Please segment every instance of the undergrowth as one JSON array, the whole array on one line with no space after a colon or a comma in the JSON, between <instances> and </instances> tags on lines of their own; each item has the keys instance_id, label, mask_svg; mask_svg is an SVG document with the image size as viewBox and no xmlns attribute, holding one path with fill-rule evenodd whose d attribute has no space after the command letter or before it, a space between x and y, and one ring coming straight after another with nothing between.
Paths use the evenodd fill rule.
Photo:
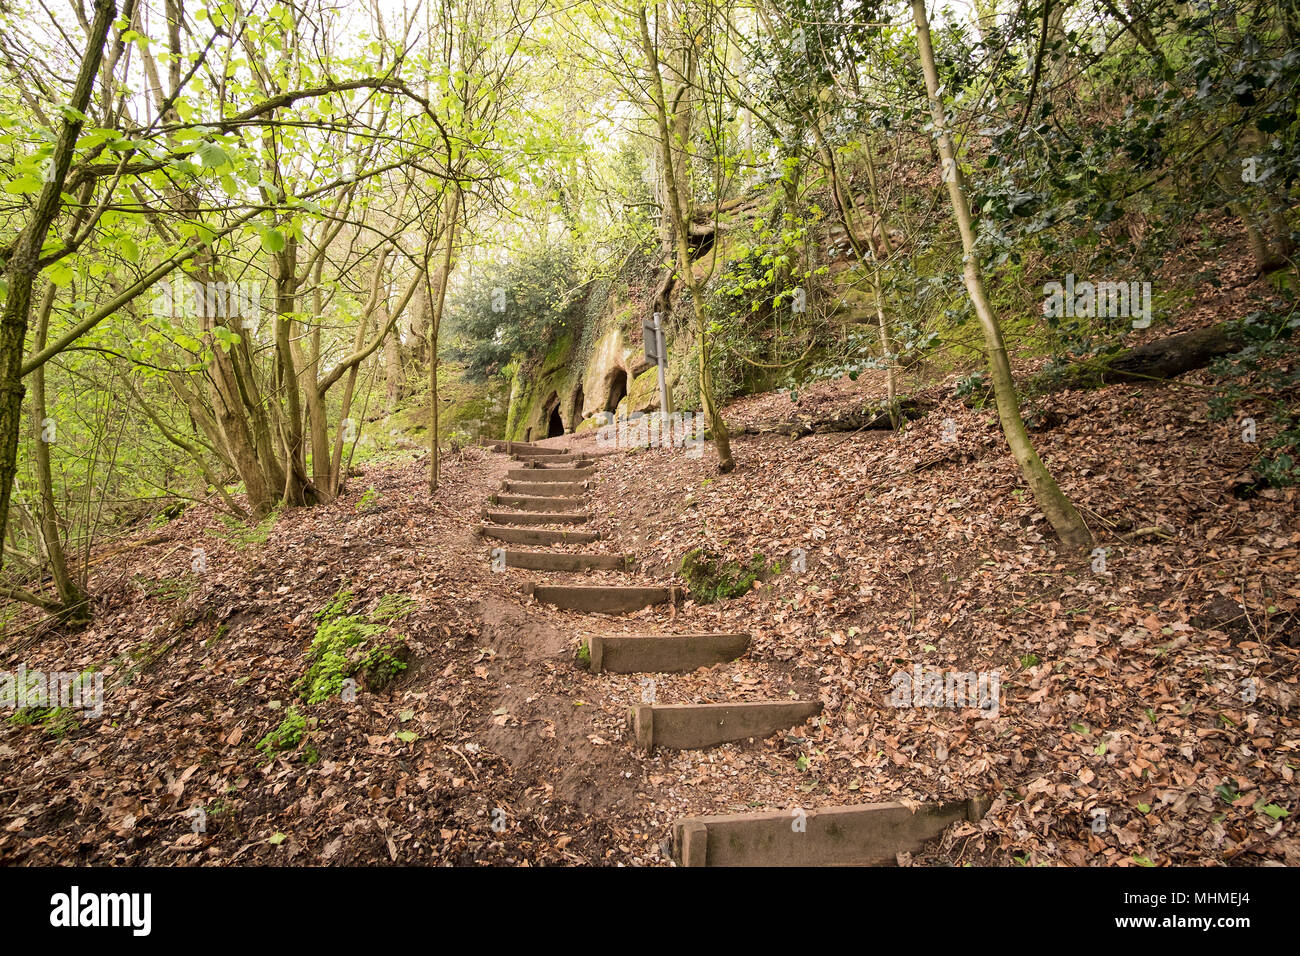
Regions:
<instances>
[{"instance_id":1,"label":"undergrowth","mask_svg":"<svg viewBox=\"0 0 1300 956\"><path fill-rule=\"evenodd\" d=\"M413 600L401 594L385 595L369 613L350 613L355 595L346 589L340 591L322 608L316 612L317 630L310 649L308 668L296 686L306 704L315 704L339 694L349 678L359 675L371 691L380 691L406 669L409 652L406 636L394 630L390 624L408 615L416 607Z\"/></svg>"},{"instance_id":2,"label":"undergrowth","mask_svg":"<svg viewBox=\"0 0 1300 956\"><path fill-rule=\"evenodd\" d=\"M768 563L766 556L760 552L755 552L745 563L735 560L724 560L721 556L702 548L695 548L683 556L678 572L686 581L688 589L696 603L705 604L741 596L748 592L756 582L781 571L780 562Z\"/></svg>"}]
</instances>

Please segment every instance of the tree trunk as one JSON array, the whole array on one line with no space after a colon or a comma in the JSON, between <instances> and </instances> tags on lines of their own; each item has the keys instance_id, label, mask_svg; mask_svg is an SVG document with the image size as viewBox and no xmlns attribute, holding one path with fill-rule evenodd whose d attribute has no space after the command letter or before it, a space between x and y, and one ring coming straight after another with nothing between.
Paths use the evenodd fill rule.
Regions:
<instances>
[{"instance_id":1,"label":"tree trunk","mask_svg":"<svg viewBox=\"0 0 1300 956\"><path fill-rule=\"evenodd\" d=\"M686 184L678 182L672 162L664 161L664 168L678 262L678 269L690 292L695 320L700 369L699 376L701 405L717 451L719 472L726 473L736 468L730 447L727 428L715 401L711 367L711 351L703 302L703 292L693 272L688 242L687 224L689 207L683 197ZM658 125L661 155L670 157L672 148L672 127L667 113L663 87L655 46L650 36L645 7L639 7L638 15L644 51L650 71L651 95Z\"/></svg>"},{"instance_id":2,"label":"tree trunk","mask_svg":"<svg viewBox=\"0 0 1300 956\"><path fill-rule=\"evenodd\" d=\"M434 305L429 330L429 367L431 412L430 435L430 469L429 490L431 494L437 491L440 478L439 410L438 379L438 345L439 333L452 262L461 202L460 187L456 186L453 192L450 212L444 221L443 228L446 234L446 241L442 263L437 271L436 288L430 289L430 299Z\"/></svg>"},{"instance_id":3,"label":"tree trunk","mask_svg":"<svg viewBox=\"0 0 1300 956\"><path fill-rule=\"evenodd\" d=\"M342 459L344 443L354 437L356 425L350 417L359 367L359 363L348 369L339 415L339 423L335 438L330 469L329 493L331 497L337 496L345 484L344 480ZM385 290L384 276L390 249L385 247L379 250L371 278L368 298L359 320L353 346L353 355L361 352L364 346L370 318L381 306ZM317 400L321 406L325 405L325 392L321 390Z\"/></svg>"},{"instance_id":4,"label":"tree trunk","mask_svg":"<svg viewBox=\"0 0 1300 956\"><path fill-rule=\"evenodd\" d=\"M34 453L40 502L39 526L60 604L59 616L71 622L84 622L90 619L88 594L68 570L63 544L64 523L59 518L53 487L50 446L56 439L57 427L47 429L47 408L45 386L45 365L32 371L32 411L34 436ZM49 319L58 289L51 283L45 291L38 315L33 348L38 351L45 346Z\"/></svg>"},{"instance_id":5,"label":"tree trunk","mask_svg":"<svg viewBox=\"0 0 1300 956\"><path fill-rule=\"evenodd\" d=\"M880 277L880 268L878 264L873 271L873 292L882 347L888 363L887 390L891 419L896 430L901 423L898 406L897 389L898 370L894 344L889 324L883 309L883 292ZM876 217L880 235L882 258L890 258L893 254L893 247L889 236L890 228L888 215L881 202L876 180L872 139L868 136L866 146L867 166L873 213Z\"/></svg>"},{"instance_id":6,"label":"tree trunk","mask_svg":"<svg viewBox=\"0 0 1300 956\"><path fill-rule=\"evenodd\" d=\"M984 334L994 391L1003 432L1024 478L1031 488L1036 502L1064 545L1069 549L1082 550L1092 545L1092 535L1073 505L1061 490L1040 459L1029 438L1022 416L1000 327L986 295L983 275L979 266L974 225L964 190L964 182L947 128L947 119L939 94L939 80L934 58L924 0L911 0L920 53L940 157L964 251L964 280Z\"/></svg>"},{"instance_id":7,"label":"tree trunk","mask_svg":"<svg viewBox=\"0 0 1300 956\"><path fill-rule=\"evenodd\" d=\"M400 334L396 331L385 340L384 351L385 395L385 409L388 414L394 413L404 396L404 376L402 360L402 347Z\"/></svg>"},{"instance_id":8,"label":"tree trunk","mask_svg":"<svg viewBox=\"0 0 1300 956\"><path fill-rule=\"evenodd\" d=\"M331 501L335 495L331 464L331 455L328 431L328 409L320 390L321 322L324 309L322 290L322 281L325 258L322 254L317 259L314 269L312 299L314 320L311 338L311 351L303 371L304 385L303 392L307 407L312 453L312 478L319 501Z\"/></svg>"},{"instance_id":9,"label":"tree trunk","mask_svg":"<svg viewBox=\"0 0 1300 956\"><path fill-rule=\"evenodd\" d=\"M339 420L334 439L330 473L329 495L336 498L343 490L345 483L345 476L343 472L343 449L345 442L353 440L357 434L356 425L350 417L359 365L348 370L339 412ZM358 323L358 327L354 342L354 352L360 350L364 344L370 310L365 309ZM380 261L376 267L376 275L382 272L386 252L381 252ZM323 406L325 402L325 392L319 395L318 401Z\"/></svg>"},{"instance_id":10,"label":"tree trunk","mask_svg":"<svg viewBox=\"0 0 1300 956\"><path fill-rule=\"evenodd\" d=\"M90 99L108 32L116 14L116 0L96 0L94 19L88 32L87 45L51 157L46 178L28 219L15 241L6 268L8 291L0 318L0 532L6 526L17 466L17 451L23 395L22 370L33 286L40 269L40 256L49 231L62 207L61 197L83 122L82 117ZM0 535L0 568L3 564L3 539Z\"/></svg>"},{"instance_id":11,"label":"tree trunk","mask_svg":"<svg viewBox=\"0 0 1300 956\"><path fill-rule=\"evenodd\" d=\"M1245 347L1246 341L1225 323L1160 338L1099 361L1072 365L1064 370L1040 373L1031 380L1034 392L1046 393L1072 389L1093 388L1115 383L1163 382L1189 371L1204 367L1217 357L1233 353Z\"/></svg>"},{"instance_id":12,"label":"tree trunk","mask_svg":"<svg viewBox=\"0 0 1300 956\"><path fill-rule=\"evenodd\" d=\"M282 474L279 483L269 477L260 456L253 423L245 411L247 403L237 363L240 358L237 344L223 348L214 333L217 326L228 324L210 313L203 290L212 286L212 275L206 264L196 258L196 268L191 280L197 284L196 297L201 297L199 311L206 344L211 350L209 369L209 392L216 422L221 431L235 468L244 484L250 511L258 521L267 515L282 491Z\"/></svg>"},{"instance_id":13,"label":"tree trunk","mask_svg":"<svg viewBox=\"0 0 1300 956\"><path fill-rule=\"evenodd\" d=\"M879 262L869 234L865 240L859 237L853 225L855 207L852 196L840 178L833 150L822 133L819 123L813 123L813 129L823 151L831 177L832 190L848 239L856 260L865 264L869 258L872 270L872 289L883 356L888 363L887 376L887 392L891 420L896 430L900 423L897 411L897 368L891 331L883 307L883 295ZM871 153L871 145L868 141L866 150L871 187L873 211L878 218L884 253L886 257L893 253L888 236L888 220L880 205L875 183L874 164Z\"/></svg>"},{"instance_id":14,"label":"tree trunk","mask_svg":"<svg viewBox=\"0 0 1300 956\"><path fill-rule=\"evenodd\" d=\"M302 506L309 503L309 492L305 479L306 471L302 405L299 379L292 341L297 298L296 262L297 240L290 236L283 251L273 256L272 267L276 298L276 325L275 332L278 390L286 408L280 426L285 467L285 503L292 506Z\"/></svg>"}]
</instances>

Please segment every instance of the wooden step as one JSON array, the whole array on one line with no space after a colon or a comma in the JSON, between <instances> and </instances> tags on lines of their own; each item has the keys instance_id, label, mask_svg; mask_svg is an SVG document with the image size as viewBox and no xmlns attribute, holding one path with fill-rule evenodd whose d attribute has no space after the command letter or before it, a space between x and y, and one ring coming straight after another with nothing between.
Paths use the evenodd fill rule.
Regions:
<instances>
[{"instance_id":1,"label":"wooden step","mask_svg":"<svg viewBox=\"0 0 1300 956\"><path fill-rule=\"evenodd\" d=\"M585 544L594 542L600 539L600 532L571 530L543 529L490 525L477 525L473 530L476 535L509 543L544 546L562 544Z\"/></svg>"},{"instance_id":2,"label":"wooden step","mask_svg":"<svg viewBox=\"0 0 1300 956\"><path fill-rule=\"evenodd\" d=\"M591 469L565 468L544 469L540 468L514 468L507 470L506 479L513 481L543 483L566 482L580 482L591 477L592 473Z\"/></svg>"},{"instance_id":3,"label":"wooden step","mask_svg":"<svg viewBox=\"0 0 1300 956\"><path fill-rule=\"evenodd\" d=\"M509 511L491 511L485 508L481 514L484 520L499 524L515 526L545 524L582 524L587 522L591 516L585 513L552 513Z\"/></svg>"},{"instance_id":4,"label":"wooden step","mask_svg":"<svg viewBox=\"0 0 1300 956\"><path fill-rule=\"evenodd\" d=\"M493 441L491 446L493 450L506 452L508 454L513 454L517 451L536 456L549 456L571 454L570 449L562 447L555 448L524 442Z\"/></svg>"},{"instance_id":5,"label":"wooden step","mask_svg":"<svg viewBox=\"0 0 1300 956\"><path fill-rule=\"evenodd\" d=\"M636 586L559 586L543 585L529 582L524 585L524 592L531 595L539 601L564 609L608 613L625 613L654 605L679 602L681 598L681 589L676 587Z\"/></svg>"},{"instance_id":6,"label":"wooden step","mask_svg":"<svg viewBox=\"0 0 1300 956\"><path fill-rule=\"evenodd\" d=\"M549 470L571 468L592 471L595 467L595 461L584 457L563 456L550 459L539 459L530 457L522 458L514 456L520 463L517 467L529 469L545 469Z\"/></svg>"},{"instance_id":7,"label":"wooden step","mask_svg":"<svg viewBox=\"0 0 1300 956\"><path fill-rule=\"evenodd\" d=\"M587 488L586 482L528 482L506 481L502 483L502 491L519 495L529 495L539 497L572 497L581 496Z\"/></svg>"},{"instance_id":8,"label":"wooden step","mask_svg":"<svg viewBox=\"0 0 1300 956\"><path fill-rule=\"evenodd\" d=\"M600 635L589 637L590 668L593 673L604 671L621 673L652 672L670 673L683 672L732 660L744 654L750 642L750 635L742 633L699 633L676 635Z\"/></svg>"},{"instance_id":9,"label":"wooden step","mask_svg":"<svg viewBox=\"0 0 1300 956\"><path fill-rule=\"evenodd\" d=\"M633 731L637 745L647 750L659 747L670 749L698 749L740 740L765 738L776 732L798 726L822 711L821 701L779 701L661 705L637 705L632 710Z\"/></svg>"},{"instance_id":10,"label":"wooden step","mask_svg":"<svg viewBox=\"0 0 1300 956\"><path fill-rule=\"evenodd\" d=\"M988 801L979 797L961 801L923 804L914 810L898 802L802 810L798 809L683 818L673 824L673 855L682 866L895 866L900 853L915 853L953 824L964 821L978 822L987 810Z\"/></svg>"},{"instance_id":11,"label":"wooden step","mask_svg":"<svg viewBox=\"0 0 1300 956\"><path fill-rule=\"evenodd\" d=\"M523 511L554 512L574 511L583 507L585 503L585 498L565 498L553 496L523 496L493 495L489 497L489 503Z\"/></svg>"},{"instance_id":12,"label":"wooden step","mask_svg":"<svg viewBox=\"0 0 1300 956\"><path fill-rule=\"evenodd\" d=\"M522 463L522 467L548 468L577 466L586 467L594 467L594 461L590 456L570 454L540 458L530 455L514 454L511 459Z\"/></svg>"},{"instance_id":13,"label":"wooden step","mask_svg":"<svg viewBox=\"0 0 1300 956\"><path fill-rule=\"evenodd\" d=\"M621 570L626 570L629 562L626 555L609 554L515 551L504 550L505 566L510 567L543 571Z\"/></svg>"}]
</instances>

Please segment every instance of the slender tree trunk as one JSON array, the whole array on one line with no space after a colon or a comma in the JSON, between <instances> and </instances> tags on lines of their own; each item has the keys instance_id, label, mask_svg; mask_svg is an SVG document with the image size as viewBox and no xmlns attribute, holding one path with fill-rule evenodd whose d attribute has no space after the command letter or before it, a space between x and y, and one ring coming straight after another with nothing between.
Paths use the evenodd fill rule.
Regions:
<instances>
[{"instance_id":1,"label":"slender tree trunk","mask_svg":"<svg viewBox=\"0 0 1300 956\"><path fill-rule=\"evenodd\" d=\"M196 284L195 298L199 303L199 315L205 335L205 343L211 350L209 369L210 398L216 422L221 431L235 468L244 484L250 511L258 521L267 515L282 492L283 474L269 476L264 459L266 452L261 455L253 421L246 411L248 404L246 390L241 382L239 344L222 347L215 334L215 326L228 324L211 313L205 290L213 288L212 274L205 262L196 260L195 272L188 278ZM239 334L246 336L248 331L240 329Z\"/></svg>"},{"instance_id":2,"label":"slender tree trunk","mask_svg":"<svg viewBox=\"0 0 1300 956\"><path fill-rule=\"evenodd\" d=\"M1254 211L1244 202L1234 202L1229 204L1229 209L1241 219L1258 273L1266 272L1282 262L1282 258L1273 252L1265 235L1256 219Z\"/></svg>"},{"instance_id":3,"label":"slender tree trunk","mask_svg":"<svg viewBox=\"0 0 1300 956\"><path fill-rule=\"evenodd\" d=\"M22 373L26 336L30 315L33 286L40 269L39 261L46 238L62 206L61 196L83 124L82 117L90 99L109 30L117 10L115 0L96 0L94 19L88 32L87 45L51 157L46 179L25 225L15 240L5 271L8 289L0 319L0 532L6 526L17 466L17 449L24 392ZM0 534L0 568L3 564L3 538Z\"/></svg>"},{"instance_id":4,"label":"slender tree trunk","mask_svg":"<svg viewBox=\"0 0 1300 956\"><path fill-rule=\"evenodd\" d=\"M90 620L88 594L68 570L63 543L64 524L59 518L53 485L50 448L57 435L57 422L48 419L45 385L45 365L32 371L32 410L34 438L34 453L40 502L39 523L47 557L61 607L60 616L72 622L84 622ZM33 347L38 351L45 346L49 319L57 291L51 283L46 289L39 309Z\"/></svg>"},{"instance_id":5,"label":"slender tree trunk","mask_svg":"<svg viewBox=\"0 0 1300 956\"><path fill-rule=\"evenodd\" d=\"M276 320L275 335L278 384L285 408L281 424L285 479L285 501L287 505L301 506L309 503L306 475L302 404L299 378L292 340L297 300L297 240L290 236L284 250L273 257L272 266L276 297Z\"/></svg>"},{"instance_id":6,"label":"slender tree trunk","mask_svg":"<svg viewBox=\"0 0 1300 956\"><path fill-rule=\"evenodd\" d=\"M339 420L334 440L331 466L330 495L334 497L341 493L345 485L345 476L343 472L343 451L345 443L356 436L356 425L350 417L359 365L348 370L339 412ZM354 352L360 350L364 344L370 310L366 309L358 323L358 327L354 342ZM381 261L376 270L377 274L382 271L382 263L386 250L381 256ZM318 399L322 406L325 402L325 393L320 393Z\"/></svg>"},{"instance_id":7,"label":"slender tree trunk","mask_svg":"<svg viewBox=\"0 0 1300 956\"><path fill-rule=\"evenodd\" d=\"M438 270L436 288L431 290L433 309L429 330L429 364L431 409L430 442L430 467L429 490L431 494L437 491L440 475L438 368L439 362L438 347L439 333L452 264L458 221L460 213L461 192L458 185L453 191L450 212L444 222L446 241L442 262Z\"/></svg>"},{"instance_id":8,"label":"slender tree trunk","mask_svg":"<svg viewBox=\"0 0 1300 956\"><path fill-rule=\"evenodd\" d=\"M150 402L137 391L127 375L121 374L125 387L134 397L138 408L154 425L165 439L188 454L197 467L207 483L213 487L222 499L230 513L241 520L246 520L250 517L247 511L234 500L226 490L220 477L213 472L204 454L204 449L173 431L151 407Z\"/></svg>"},{"instance_id":9,"label":"slender tree trunk","mask_svg":"<svg viewBox=\"0 0 1300 956\"><path fill-rule=\"evenodd\" d=\"M339 415L339 423L334 442L330 472L330 496L338 496L345 483L343 469L343 445L355 436L356 423L351 420L350 415L359 368L359 363L348 369ZM385 246L377 254L371 280L369 294L358 323L353 345L353 354L359 353L364 347L370 318L380 306L385 289L384 276L390 250ZM325 406L326 394L320 391L317 400L321 406ZM346 433L350 430L354 431L351 435Z\"/></svg>"},{"instance_id":10,"label":"slender tree trunk","mask_svg":"<svg viewBox=\"0 0 1300 956\"><path fill-rule=\"evenodd\" d=\"M427 358L426 352L428 343L428 326L432 312L432 305L428 282L422 282L415 305L411 313L409 361L413 374L415 370L423 372Z\"/></svg>"},{"instance_id":11,"label":"slender tree trunk","mask_svg":"<svg viewBox=\"0 0 1300 956\"><path fill-rule=\"evenodd\" d=\"M195 390L190 387L187 373L172 372L167 379L168 385L176 396L185 404L195 432L200 433L206 438L213 452L225 467L227 476L235 472L234 457L225 440L225 435Z\"/></svg>"},{"instance_id":12,"label":"slender tree trunk","mask_svg":"<svg viewBox=\"0 0 1300 956\"><path fill-rule=\"evenodd\" d=\"M882 347L888 362L887 394L891 423L896 430L900 426L901 420L899 413L897 393L898 365L890 327L883 308L883 295L879 264L873 271L873 292ZM887 259L893 256L893 246L889 237L890 227L888 215L880 199L875 170L873 142L869 136L866 146L867 169L873 212L877 217L883 257Z\"/></svg>"},{"instance_id":13,"label":"slender tree trunk","mask_svg":"<svg viewBox=\"0 0 1300 956\"><path fill-rule=\"evenodd\" d=\"M395 412L404 395L404 376L402 358L402 347L400 334L396 331L385 340L383 360L385 379L385 409L388 414Z\"/></svg>"},{"instance_id":14,"label":"slender tree trunk","mask_svg":"<svg viewBox=\"0 0 1300 956\"><path fill-rule=\"evenodd\" d=\"M892 426L897 429L900 423L897 404L897 369L891 332L883 307L883 294L879 262L869 233L865 241L858 236L854 224L854 200L840 177L833 150L823 135L819 124L815 122L812 127L821 146L831 175L832 190L851 247L858 262L865 263L870 257L872 273L872 289L883 356L887 362L887 399ZM873 210L879 221L884 255L888 257L893 252L888 237L888 223L875 186L874 164L871 153L871 144L867 143L867 153Z\"/></svg>"},{"instance_id":15,"label":"slender tree trunk","mask_svg":"<svg viewBox=\"0 0 1300 956\"><path fill-rule=\"evenodd\" d=\"M687 238L687 203L683 198L686 185L678 182L672 162L666 161L662 164L667 182L668 208L672 217L679 272L691 295L695 321L700 368L699 377L701 405L717 451L719 472L731 472L736 467L730 448L728 431L715 399L711 365L711 350L703 302L703 292L693 272ZM638 14L643 46L650 72L651 87L650 91L657 122L662 157L670 156L672 149L672 125L668 116L657 54L649 30L645 7L639 7Z\"/></svg>"},{"instance_id":16,"label":"slender tree trunk","mask_svg":"<svg viewBox=\"0 0 1300 956\"><path fill-rule=\"evenodd\" d=\"M323 313L322 279L325 257L320 255L315 265L312 298L314 320L312 329L309 357L304 366L304 397L307 407L312 453L312 477L319 501L331 501L335 495L331 464L331 454L328 431L328 409L319 388L321 345L321 324Z\"/></svg>"},{"instance_id":17,"label":"slender tree trunk","mask_svg":"<svg viewBox=\"0 0 1300 956\"><path fill-rule=\"evenodd\" d=\"M1029 438L1022 416L1000 327L986 295L983 276L978 262L973 221L964 190L963 178L947 128L947 117L938 93L939 83L924 0L912 0L912 9L917 28L920 53L940 157L964 251L964 276L967 289L984 333L994 391L1003 432L1024 478L1031 488L1036 502L1066 547L1081 550L1092 544L1092 535L1073 505L1061 490L1038 456Z\"/></svg>"},{"instance_id":18,"label":"slender tree trunk","mask_svg":"<svg viewBox=\"0 0 1300 956\"><path fill-rule=\"evenodd\" d=\"M286 485L286 469L288 462L282 463L280 455L281 444L274 439L274 417L279 407L263 397L255 371L253 351L248 330L239 327L235 330L241 339L231 350L233 378L253 438L256 455L265 476L265 482L274 492L277 501Z\"/></svg>"}]
</instances>

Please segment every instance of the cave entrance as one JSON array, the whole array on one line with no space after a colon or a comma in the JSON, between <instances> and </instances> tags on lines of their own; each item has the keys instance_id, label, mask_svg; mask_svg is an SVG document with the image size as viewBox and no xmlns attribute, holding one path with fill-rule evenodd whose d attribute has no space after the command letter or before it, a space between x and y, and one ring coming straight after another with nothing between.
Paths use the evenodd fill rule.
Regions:
<instances>
[{"instance_id":1,"label":"cave entrance","mask_svg":"<svg viewBox=\"0 0 1300 956\"><path fill-rule=\"evenodd\" d=\"M584 394L582 386L579 384L576 388L573 397L572 411L571 420L575 429L583 419Z\"/></svg>"},{"instance_id":2,"label":"cave entrance","mask_svg":"<svg viewBox=\"0 0 1300 956\"><path fill-rule=\"evenodd\" d=\"M627 394L628 380L626 370L618 369L612 375L609 388L609 394L606 406L606 411L616 413L619 404Z\"/></svg>"},{"instance_id":3,"label":"cave entrance","mask_svg":"<svg viewBox=\"0 0 1300 956\"><path fill-rule=\"evenodd\" d=\"M565 431L558 404L551 410L547 430L547 438L565 435Z\"/></svg>"},{"instance_id":4,"label":"cave entrance","mask_svg":"<svg viewBox=\"0 0 1300 956\"><path fill-rule=\"evenodd\" d=\"M688 232L688 245L692 261L697 261L712 250L715 238L714 232L711 228L707 233L700 235Z\"/></svg>"}]
</instances>

